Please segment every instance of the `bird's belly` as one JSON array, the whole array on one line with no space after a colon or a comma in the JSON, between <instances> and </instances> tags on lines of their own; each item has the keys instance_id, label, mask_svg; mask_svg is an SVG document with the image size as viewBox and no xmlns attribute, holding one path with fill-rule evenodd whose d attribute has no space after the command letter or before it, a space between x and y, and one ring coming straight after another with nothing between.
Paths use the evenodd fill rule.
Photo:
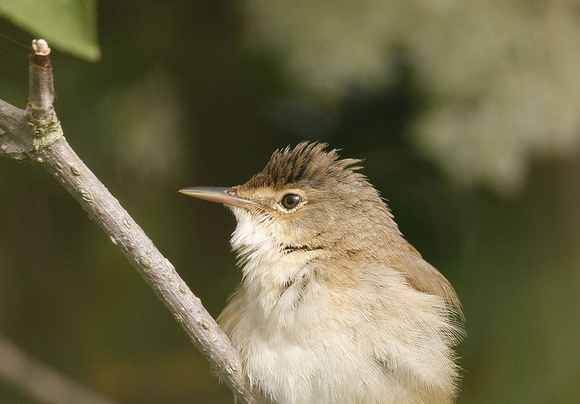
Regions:
<instances>
[{"instance_id":1,"label":"bird's belly","mask_svg":"<svg viewBox=\"0 0 580 404\"><path fill-rule=\"evenodd\" d=\"M288 404L330 403L371 404L393 403L400 404L451 404L451 395L440 392L439 368L450 361L445 356L445 347L436 337L419 339L412 343L400 338L401 317L406 320L407 311L391 309L392 313L386 314L391 306L382 303L379 296L365 304L353 304L354 298L347 294L324 290L315 279L307 283L296 281L281 294L275 288L241 289L232 299L220 317L220 324L239 351L245 371L254 385L258 386L273 403ZM452 366L442 377L454 374ZM434 362L434 368L427 367ZM453 380L451 376L444 380Z\"/></svg>"},{"instance_id":2,"label":"bird's belly","mask_svg":"<svg viewBox=\"0 0 580 404\"><path fill-rule=\"evenodd\" d=\"M359 358L353 357L354 347L338 335L328 336L320 336L324 343L309 338L298 339L276 336L253 338L250 343L250 355L245 359L249 376L274 398L276 403L351 403L364 402L357 398L365 388L365 384L372 384L372 377L368 372L368 367L363 364Z\"/></svg>"},{"instance_id":3,"label":"bird's belly","mask_svg":"<svg viewBox=\"0 0 580 404\"><path fill-rule=\"evenodd\" d=\"M291 328L283 329L275 320L260 328L254 328L249 339L244 342L245 348L243 352L246 370L253 383L258 384L263 391L272 398L274 403L294 404L347 403L351 404L394 403L401 404L418 403L405 392L405 384L379 366L373 359L372 352L363 350L353 327L343 323L341 328L331 321L314 324L309 320L295 318Z\"/></svg>"}]
</instances>

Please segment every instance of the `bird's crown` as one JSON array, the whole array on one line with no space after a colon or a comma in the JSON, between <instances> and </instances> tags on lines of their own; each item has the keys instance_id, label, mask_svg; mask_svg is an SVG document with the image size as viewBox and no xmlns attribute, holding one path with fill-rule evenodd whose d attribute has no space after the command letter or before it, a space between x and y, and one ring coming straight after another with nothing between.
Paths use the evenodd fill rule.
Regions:
<instances>
[{"instance_id":1,"label":"bird's crown","mask_svg":"<svg viewBox=\"0 0 580 404\"><path fill-rule=\"evenodd\" d=\"M362 174L354 172L362 167L354 165L362 161L357 159L339 159L337 150L325 151L327 144L316 142L311 143L305 141L300 143L293 149L289 147L274 152L264 170L247 182L243 187L254 188L266 187L279 188L292 184L303 185L307 184L314 187L324 186L330 178L340 182L345 182L356 179L360 180L365 178Z\"/></svg>"}]
</instances>

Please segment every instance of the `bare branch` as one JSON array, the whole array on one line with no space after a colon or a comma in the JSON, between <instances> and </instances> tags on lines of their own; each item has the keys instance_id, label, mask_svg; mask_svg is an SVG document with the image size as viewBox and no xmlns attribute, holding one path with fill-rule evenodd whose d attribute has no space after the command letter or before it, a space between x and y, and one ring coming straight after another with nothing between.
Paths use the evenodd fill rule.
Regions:
<instances>
[{"instance_id":1,"label":"bare branch","mask_svg":"<svg viewBox=\"0 0 580 404\"><path fill-rule=\"evenodd\" d=\"M30 55L29 72L29 103L27 110L29 121L38 126L46 125L51 123L58 124L53 105L55 96L53 80L52 67L50 60L50 48L45 40L32 40L32 46L34 53ZM45 133L37 133L38 137L45 137Z\"/></svg>"},{"instance_id":2,"label":"bare branch","mask_svg":"<svg viewBox=\"0 0 580 404\"><path fill-rule=\"evenodd\" d=\"M28 151L32 149L32 138L27 128L28 124L26 117L25 111L17 108L0 99L0 156L7 156L19 160L24 159L28 157Z\"/></svg>"},{"instance_id":3,"label":"bare branch","mask_svg":"<svg viewBox=\"0 0 580 404\"><path fill-rule=\"evenodd\" d=\"M0 334L0 374L3 378L19 388L27 394L42 402L58 404L113 404L113 402L87 389L83 386L70 380L65 376L37 361L24 352L17 346Z\"/></svg>"},{"instance_id":4,"label":"bare branch","mask_svg":"<svg viewBox=\"0 0 580 404\"><path fill-rule=\"evenodd\" d=\"M258 393L252 390L248 378L243 374L239 355L227 337L175 270L172 264L160 253L144 232L106 188L75 153L65 139L59 122L52 106L54 95L52 73L49 56L51 51L46 44L35 41L35 52L30 59L30 96L26 113L4 102L0 103L0 128L6 132L0 138L0 149L4 155L15 158L29 158L42 165L63 185L88 213L90 218L100 226L142 276L181 325L201 352L205 355L220 377L230 388L242 403L260 403L264 401Z\"/></svg>"}]
</instances>

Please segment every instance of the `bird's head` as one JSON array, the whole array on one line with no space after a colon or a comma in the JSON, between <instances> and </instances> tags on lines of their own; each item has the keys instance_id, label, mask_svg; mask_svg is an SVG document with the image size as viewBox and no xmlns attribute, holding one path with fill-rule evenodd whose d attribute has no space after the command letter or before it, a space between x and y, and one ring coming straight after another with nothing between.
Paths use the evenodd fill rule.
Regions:
<instances>
[{"instance_id":1,"label":"bird's head","mask_svg":"<svg viewBox=\"0 0 580 404\"><path fill-rule=\"evenodd\" d=\"M375 239L380 236L383 227L396 228L388 210L377 192L362 174L358 173L360 159L339 159L336 150L325 151L326 144L302 142L292 149L288 148L274 152L265 168L246 183L232 188L198 187L182 189L182 193L202 199L225 204L234 211L238 224L232 239L233 247L243 254L265 244L284 253L297 250L344 249L346 244L351 249L361 249L371 234Z\"/></svg>"}]
</instances>

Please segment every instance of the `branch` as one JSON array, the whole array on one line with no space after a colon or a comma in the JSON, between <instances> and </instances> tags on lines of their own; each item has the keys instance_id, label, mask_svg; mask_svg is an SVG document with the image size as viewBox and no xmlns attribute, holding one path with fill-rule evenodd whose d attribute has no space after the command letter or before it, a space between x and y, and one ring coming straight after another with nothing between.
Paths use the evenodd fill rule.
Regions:
<instances>
[{"instance_id":1,"label":"branch","mask_svg":"<svg viewBox=\"0 0 580 404\"><path fill-rule=\"evenodd\" d=\"M54 370L35 360L3 336L0 336L0 375L7 380L38 400L46 403L63 404L113 404L113 402L87 389L81 385L68 379Z\"/></svg>"},{"instance_id":2,"label":"branch","mask_svg":"<svg viewBox=\"0 0 580 404\"><path fill-rule=\"evenodd\" d=\"M251 386L247 377L243 374L239 355L227 337L175 270L173 266L157 249L144 232L106 188L75 153L64 138L62 129L52 106L54 95L52 69L50 65L50 50L44 40L34 40L33 45L34 53L30 59L29 104L25 112L0 100L0 154L17 159L28 159L41 164L57 179L88 213L90 218L99 225L142 276L181 325L195 345L206 357L219 376L230 388L242 403L262 403L263 399Z\"/></svg>"}]
</instances>

